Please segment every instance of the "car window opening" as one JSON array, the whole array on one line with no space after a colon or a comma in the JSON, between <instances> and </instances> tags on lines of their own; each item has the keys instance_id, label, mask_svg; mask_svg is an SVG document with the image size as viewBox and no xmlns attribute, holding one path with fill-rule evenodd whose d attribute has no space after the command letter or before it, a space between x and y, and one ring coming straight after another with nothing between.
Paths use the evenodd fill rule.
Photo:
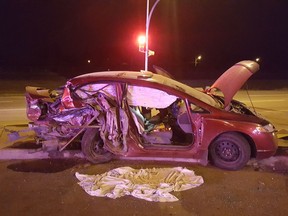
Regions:
<instances>
[{"instance_id":1,"label":"car window opening","mask_svg":"<svg viewBox=\"0 0 288 216\"><path fill-rule=\"evenodd\" d=\"M156 144L173 145L186 146L191 144L193 140L192 129L189 117L187 113L184 109L186 109L184 102L178 99L168 107L162 109L146 107L138 106L129 106L134 121L142 140L144 146ZM185 108L179 109L184 105Z\"/></svg>"}]
</instances>

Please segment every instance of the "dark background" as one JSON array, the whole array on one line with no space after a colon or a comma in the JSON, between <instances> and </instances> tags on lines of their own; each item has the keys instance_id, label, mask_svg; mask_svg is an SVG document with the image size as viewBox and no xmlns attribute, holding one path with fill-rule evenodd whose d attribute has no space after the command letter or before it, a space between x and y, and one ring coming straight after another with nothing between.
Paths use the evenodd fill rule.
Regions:
<instances>
[{"instance_id":1,"label":"dark background","mask_svg":"<svg viewBox=\"0 0 288 216\"><path fill-rule=\"evenodd\" d=\"M0 0L0 70L2 74L6 71L18 71L23 74L33 71L40 76L43 71L48 70L69 77L88 72L106 70L139 70L144 69L144 54L138 51L137 38L140 33L145 33L146 9L146 0ZM149 48L155 51L155 56L149 57L149 69L153 71L152 64L165 68L178 79L215 79L228 68L238 61L260 57L261 70L252 79L288 79L287 66L288 31L286 22L288 21L288 0L161 0L153 13L150 25L150 39ZM195 57L200 54L204 57L195 68L194 61ZM156 1L150 0L150 7ZM86 63L89 58L91 63Z\"/></svg>"}]
</instances>

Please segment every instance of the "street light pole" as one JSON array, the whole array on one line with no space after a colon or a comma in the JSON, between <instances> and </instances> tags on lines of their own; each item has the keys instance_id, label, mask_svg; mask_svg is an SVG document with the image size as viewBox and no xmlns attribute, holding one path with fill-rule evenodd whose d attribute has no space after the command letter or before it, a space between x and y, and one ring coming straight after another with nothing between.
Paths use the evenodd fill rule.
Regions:
<instances>
[{"instance_id":1,"label":"street light pole","mask_svg":"<svg viewBox=\"0 0 288 216\"><path fill-rule=\"evenodd\" d=\"M148 56L149 58L148 54L149 50L148 52L149 46L148 44L149 42L148 36L149 32L149 22L150 24L149 17L149 0L147 0L146 11L146 25L145 40L145 47L146 45L145 52L145 66L144 70L147 71L148 71Z\"/></svg>"},{"instance_id":2,"label":"street light pole","mask_svg":"<svg viewBox=\"0 0 288 216\"><path fill-rule=\"evenodd\" d=\"M150 5L149 7L149 0L147 0L146 13L146 32L145 41L146 39L145 43L146 47L145 52L145 71L148 71L148 65L149 49L149 37L148 39L149 31L149 27L152 14L156 6L159 2L161 0L158 0L156 1L151 9L151 12L149 9Z\"/></svg>"},{"instance_id":3,"label":"street light pole","mask_svg":"<svg viewBox=\"0 0 288 216\"><path fill-rule=\"evenodd\" d=\"M197 65L198 64L199 64L202 58L201 54L200 56L199 54L196 58L195 56L194 62L195 68Z\"/></svg>"}]
</instances>

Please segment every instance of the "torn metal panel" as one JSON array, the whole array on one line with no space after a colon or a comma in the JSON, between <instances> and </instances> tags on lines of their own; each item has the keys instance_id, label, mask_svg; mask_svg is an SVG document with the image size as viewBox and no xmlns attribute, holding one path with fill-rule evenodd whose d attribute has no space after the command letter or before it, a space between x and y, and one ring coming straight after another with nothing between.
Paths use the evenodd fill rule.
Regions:
<instances>
[{"instance_id":1,"label":"torn metal panel","mask_svg":"<svg viewBox=\"0 0 288 216\"><path fill-rule=\"evenodd\" d=\"M89 98L90 97L99 92L103 93L104 94L108 97L115 100L117 95L115 85L102 83L97 83L95 84L91 84L85 85L77 89L75 92L80 98L85 99Z\"/></svg>"},{"instance_id":2,"label":"torn metal panel","mask_svg":"<svg viewBox=\"0 0 288 216\"><path fill-rule=\"evenodd\" d=\"M71 96L70 89L68 86L65 86L61 100L61 104L63 105L64 109L76 108L74 107L76 107L73 100Z\"/></svg>"},{"instance_id":3,"label":"torn metal panel","mask_svg":"<svg viewBox=\"0 0 288 216\"><path fill-rule=\"evenodd\" d=\"M25 91L26 89L26 92L30 94L32 98L34 95L34 98L40 98L45 101L49 102L53 102L54 101L52 97L51 99L51 90L49 89L44 88L40 87L38 87L26 86Z\"/></svg>"},{"instance_id":4,"label":"torn metal panel","mask_svg":"<svg viewBox=\"0 0 288 216\"><path fill-rule=\"evenodd\" d=\"M81 126L88 122L91 118L98 114L90 107L84 107L80 109L71 109L65 110L59 113L51 114L51 113L46 116L45 120L39 120L34 122L33 125L31 122L30 126L36 133L38 137L43 140L48 140L57 138L61 140L68 139L72 137L80 130Z\"/></svg>"},{"instance_id":5,"label":"torn metal panel","mask_svg":"<svg viewBox=\"0 0 288 216\"><path fill-rule=\"evenodd\" d=\"M127 115L123 109L119 109L117 112L117 108L114 107L109 109L106 113L105 120L100 121L101 126L100 131L100 135L102 139L105 144L105 147L111 152L115 154L122 154L126 153L128 148L127 147L126 137L128 132L128 119ZM120 124L117 123L118 119L120 120Z\"/></svg>"}]
</instances>

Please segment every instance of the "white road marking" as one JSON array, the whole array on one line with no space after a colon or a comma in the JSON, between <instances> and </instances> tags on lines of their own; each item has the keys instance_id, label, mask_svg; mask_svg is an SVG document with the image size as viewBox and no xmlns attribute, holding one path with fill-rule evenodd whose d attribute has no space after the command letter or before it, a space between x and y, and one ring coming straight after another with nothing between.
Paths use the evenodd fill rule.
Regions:
<instances>
[{"instance_id":1,"label":"white road marking","mask_svg":"<svg viewBox=\"0 0 288 216\"><path fill-rule=\"evenodd\" d=\"M277 94L267 94L269 95L265 94L249 94L250 96L265 97L271 97L271 96L275 97L284 96L288 96L288 94L284 93L286 94L282 94L281 93Z\"/></svg>"},{"instance_id":2,"label":"white road marking","mask_svg":"<svg viewBox=\"0 0 288 216\"><path fill-rule=\"evenodd\" d=\"M288 112L288 110L271 110L273 111L269 110L264 110L260 112Z\"/></svg>"},{"instance_id":3,"label":"white road marking","mask_svg":"<svg viewBox=\"0 0 288 216\"><path fill-rule=\"evenodd\" d=\"M0 103L13 103L15 101L0 101Z\"/></svg>"},{"instance_id":4,"label":"white road marking","mask_svg":"<svg viewBox=\"0 0 288 216\"><path fill-rule=\"evenodd\" d=\"M24 111L27 109L25 108L16 108L2 109L0 107L0 111L2 112L6 112L19 111Z\"/></svg>"},{"instance_id":5,"label":"white road marking","mask_svg":"<svg viewBox=\"0 0 288 216\"><path fill-rule=\"evenodd\" d=\"M279 99L265 100L260 100L254 99L252 100L253 104L255 102L284 102L288 100L283 99ZM243 102L250 102L250 100L240 100Z\"/></svg>"}]
</instances>

